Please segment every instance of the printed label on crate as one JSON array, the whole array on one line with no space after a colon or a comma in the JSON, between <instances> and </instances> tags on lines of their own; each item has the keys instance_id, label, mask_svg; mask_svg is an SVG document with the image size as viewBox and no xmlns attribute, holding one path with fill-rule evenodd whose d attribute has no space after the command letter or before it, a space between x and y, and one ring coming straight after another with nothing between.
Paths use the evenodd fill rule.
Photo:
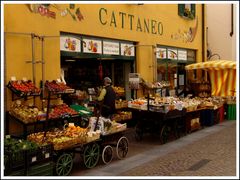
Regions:
<instances>
[{"instance_id":1,"label":"printed label on crate","mask_svg":"<svg viewBox=\"0 0 240 180\"><path fill-rule=\"evenodd\" d=\"M28 78L24 77L21 79L25 82L28 80L26 79Z\"/></svg>"},{"instance_id":2,"label":"printed label on crate","mask_svg":"<svg viewBox=\"0 0 240 180\"><path fill-rule=\"evenodd\" d=\"M12 76L11 79L11 81L16 81L16 77L14 76Z\"/></svg>"},{"instance_id":3,"label":"printed label on crate","mask_svg":"<svg viewBox=\"0 0 240 180\"><path fill-rule=\"evenodd\" d=\"M37 157L35 156L33 157L32 158L32 162L35 162L37 159Z\"/></svg>"},{"instance_id":4,"label":"printed label on crate","mask_svg":"<svg viewBox=\"0 0 240 180\"><path fill-rule=\"evenodd\" d=\"M49 158L50 156L49 152L48 154L47 152L45 155L45 158Z\"/></svg>"},{"instance_id":5,"label":"printed label on crate","mask_svg":"<svg viewBox=\"0 0 240 180\"><path fill-rule=\"evenodd\" d=\"M74 123L69 123L69 127L74 127Z\"/></svg>"}]
</instances>

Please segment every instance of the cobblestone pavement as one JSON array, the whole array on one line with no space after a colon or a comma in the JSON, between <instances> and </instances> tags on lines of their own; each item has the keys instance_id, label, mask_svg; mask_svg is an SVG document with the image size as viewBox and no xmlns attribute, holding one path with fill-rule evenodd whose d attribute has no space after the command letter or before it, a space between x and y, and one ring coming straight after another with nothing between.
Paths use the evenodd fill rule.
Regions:
<instances>
[{"instance_id":1,"label":"cobblestone pavement","mask_svg":"<svg viewBox=\"0 0 240 180\"><path fill-rule=\"evenodd\" d=\"M232 125L201 139L186 146L182 148L167 154L166 156L160 157L154 160L136 167L119 175L136 176L236 176L236 127L234 123Z\"/></svg>"},{"instance_id":2,"label":"cobblestone pavement","mask_svg":"<svg viewBox=\"0 0 240 180\"><path fill-rule=\"evenodd\" d=\"M100 163L92 169L87 169L82 167L73 169L71 176L94 176L94 178L101 176L116 176L124 178L125 176L132 177L151 176L161 178L168 177L173 178L183 177L187 178L187 176L200 178L201 177L214 176L222 178L226 177L232 179L239 176L236 168L236 121L224 121L222 123L193 132L179 139L161 145L157 139L151 136L144 138L144 140L137 143L131 134L128 135L129 141L129 153L124 160L119 160L115 158L110 164L104 165ZM79 164L78 158L76 161Z\"/></svg>"}]
</instances>

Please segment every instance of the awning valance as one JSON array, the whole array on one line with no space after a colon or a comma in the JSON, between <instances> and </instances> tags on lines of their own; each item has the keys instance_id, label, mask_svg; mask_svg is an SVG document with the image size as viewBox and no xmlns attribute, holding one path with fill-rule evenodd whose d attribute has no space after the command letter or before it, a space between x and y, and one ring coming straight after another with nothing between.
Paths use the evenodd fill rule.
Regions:
<instances>
[{"instance_id":1,"label":"awning valance","mask_svg":"<svg viewBox=\"0 0 240 180\"><path fill-rule=\"evenodd\" d=\"M210 61L204 62L196 63L185 66L186 71L187 70L196 69L207 69L205 70L210 69L216 70L223 69L236 69L236 61L224 60L212 60L214 61Z\"/></svg>"},{"instance_id":2,"label":"awning valance","mask_svg":"<svg viewBox=\"0 0 240 180\"><path fill-rule=\"evenodd\" d=\"M185 66L185 69L188 70L199 69L206 70L209 74L211 85L212 93L211 91L212 96L220 96L224 97L229 96L233 96L236 89L236 63L235 61L225 60L216 60L212 61L209 61L200 63L196 63Z\"/></svg>"}]
</instances>

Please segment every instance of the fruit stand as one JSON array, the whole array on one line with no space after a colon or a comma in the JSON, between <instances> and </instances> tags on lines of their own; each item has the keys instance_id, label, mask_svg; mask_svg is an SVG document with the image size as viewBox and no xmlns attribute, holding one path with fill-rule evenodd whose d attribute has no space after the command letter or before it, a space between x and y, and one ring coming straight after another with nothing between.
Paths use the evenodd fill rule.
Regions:
<instances>
[{"instance_id":1,"label":"fruit stand","mask_svg":"<svg viewBox=\"0 0 240 180\"><path fill-rule=\"evenodd\" d=\"M170 136L174 134L175 137L179 137L181 133L186 133L185 119L186 109L182 107L182 104L177 101L175 102L175 98L171 97L164 99L158 96L152 97L151 92L155 93L157 89L161 89L166 86L159 83L154 83L157 85L150 85L146 84L142 84L145 90L147 90L147 98L141 98L134 100L128 102L128 108L132 110L133 115L133 119L137 120L137 124L135 128L136 136L137 141L143 138L144 133L150 132L160 135L160 139L162 143L166 143L169 140Z\"/></svg>"},{"instance_id":2,"label":"fruit stand","mask_svg":"<svg viewBox=\"0 0 240 180\"><path fill-rule=\"evenodd\" d=\"M48 80L45 84L45 88L47 95L47 105L46 112L42 112L38 108L33 106L31 107L21 104L20 101L13 103L11 110L7 113L9 118L22 124L24 128L23 136L25 140L19 140L19 142L25 141L29 144L39 147L42 150L34 151L36 156L32 157L30 151L32 151L31 145L24 153L26 159L32 158L36 165L39 165L39 169L22 160L21 166L12 169L6 168L6 175L34 175L36 170L36 169L44 171L46 168L50 169L41 175L53 175L54 173L57 175L69 175L73 166L74 153L79 153L86 168L91 168L95 167L101 158L104 164L107 164L111 162L113 158L113 149L115 146L117 158L121 159L125 158L128 152L128 139L123 135L127 129L126 123L123 124L100 117L101 111L95 111L100 113L96 117L92 117L93 113L83 106L73 105L70 107L66 104L51 105L50 100L60 98L62 94L70 94L74 92L74 90L59 82L54 81L50 82ZM38 164L39 160L36 154L43 154L48 146L53 148L48 150L48 154L44 159L48 159L48 164ZM6 149L4 157L11 159L10 163L13 168L14 160L12 154L16 155L15 150L7 151ZM34 126L34 132L29 134L28 129L27 129L30 126ZM9 163L6 159L6 167L10 167ZM9 133L9 125L8 123L6 132ZM42 125L42 131L36 126ZM25 145L19 151L21 154L23 148L25 150ZM8 143L7 139L4 143ZM86 121L83 124L82 121ZM16 91L11 92L16 93Z\"/></svg>"}]
</instances>

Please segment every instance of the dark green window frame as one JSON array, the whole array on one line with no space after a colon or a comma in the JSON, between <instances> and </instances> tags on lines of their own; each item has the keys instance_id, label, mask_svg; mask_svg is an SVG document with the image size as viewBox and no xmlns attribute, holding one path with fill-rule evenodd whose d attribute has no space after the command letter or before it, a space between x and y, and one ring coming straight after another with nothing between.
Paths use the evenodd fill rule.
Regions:
<instances>
[{"instance_id":1,"label":"dark green window frame","mask_svg":"<svg viewBox=\"0 0 240 180\"><path fill-rule=\"evenodd\" d=\"M191 13L189 14L188 15L185 11L185 5L187 4L178 4L178 15L182 17L190 19L194 19L196 16L196 5L194 4L190 4L191 6Z\"/></svg>"}]
</instances>

